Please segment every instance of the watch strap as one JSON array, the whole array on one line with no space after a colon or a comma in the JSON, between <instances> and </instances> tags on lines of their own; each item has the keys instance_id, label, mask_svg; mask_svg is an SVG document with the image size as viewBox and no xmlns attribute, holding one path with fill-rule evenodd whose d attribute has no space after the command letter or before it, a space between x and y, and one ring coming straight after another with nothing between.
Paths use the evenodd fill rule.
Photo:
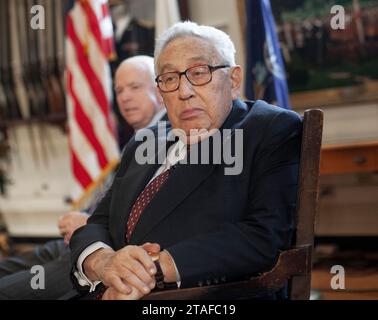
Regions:
<instances>
[{"instance_id":1,"label":"watch strap","mask_svg":"<svg viewBox=\"0 0 378 320\"><path fill-rule=\"evenodd\" d=\"M154 261L156 268L157 271L155 275L156 287L157 289L161 290L165 289L164 276L159 260L156 260Z\"/></svg>"}]
</instances>

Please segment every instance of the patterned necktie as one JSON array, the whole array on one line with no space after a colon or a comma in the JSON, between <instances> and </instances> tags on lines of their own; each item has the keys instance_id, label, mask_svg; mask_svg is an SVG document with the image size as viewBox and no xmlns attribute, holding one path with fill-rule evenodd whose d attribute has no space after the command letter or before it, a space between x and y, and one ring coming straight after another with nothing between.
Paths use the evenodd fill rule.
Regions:
<instances>
[{"instance_id":1,"label":"patterned necktie","mask_svg":"<svg viewBox=\"0 0 378 320\"><path fill-rule=\"evenodd\" d=\"M126 229L126 236L128 240L129 240L142 213L149 203L160 189L169 176L174 166L156 176L144 189L140 194L136 200L133 206L127 222Z\"/></svg>"}]
</instances>

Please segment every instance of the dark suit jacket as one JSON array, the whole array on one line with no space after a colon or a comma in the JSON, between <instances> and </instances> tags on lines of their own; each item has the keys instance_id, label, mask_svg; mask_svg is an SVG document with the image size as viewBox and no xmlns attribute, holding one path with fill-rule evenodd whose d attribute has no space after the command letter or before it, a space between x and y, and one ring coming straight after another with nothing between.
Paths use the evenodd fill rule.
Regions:
<instances>
[{"instance_id":1,"label":"dark suit jacket","mask_svg":"<svg viewBox=\"0 0 378 320\"><path fill-rule=\"evenodd\" d=\"M266 103L262 101L244 103L236 99L229 115L221 129L243 129L243 172L238 175L224 175L225 164L179 164L164 185L142 214L130 239L130 244L140 245L146 242L156 242L169 251L173 258L181 275L182 287L203 285L244 278L269 269L273 266L280 250L289 246L293 229L296 203L298 170L302 124L299 116L295 113ZM159 167L159 165L137 165L134 155L136 149L141 143L133 139L127 145L116 177L112 186L102 200L86 225L75 232L70 242L72 257L75 264L81 252L89 245L97 241L102 241L117 250L127 245L125 238L125 227L128 216L135 200Z\"/></svg>"}]
</instances>

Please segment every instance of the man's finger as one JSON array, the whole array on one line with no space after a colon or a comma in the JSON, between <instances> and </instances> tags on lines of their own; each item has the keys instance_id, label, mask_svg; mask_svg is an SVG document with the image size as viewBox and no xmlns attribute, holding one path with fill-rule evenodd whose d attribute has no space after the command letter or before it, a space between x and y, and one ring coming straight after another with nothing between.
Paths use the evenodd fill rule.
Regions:
<instances>
[{"instance_id":1,"label":"man's finger","mask_svg":"<svg viewBox=\"0 0 378 320\"><path fill-rule=\"evenodd\" d=\"M59 228L61 228L65 226L65 222L63 220L59 220L58 225Z\"/></svg>"},{"instance_id":2,"label":"man's finger","mask_svg":"<svg viewBox=\"0 0 378 320\"><path fill-rule=\"evenodd\" d=\"M156 253L160 252L160 245L157 243L148 243L150 242L143 244L141 247L148 252Z\"/></svg>"},{"instance_id":3,"label":"man's finger","mask_svg":"<svg viewBox=\"0 0 378 320\"><path fill-rule=\"evenodd\" d=\"M134 274L147 286L151 289L155 287L155 282L153 276L146 270L145 269L142 264L137 261L139 260L128 259L127 263L123 264L124 267L129 270Z\"/></svg>"},{"instance_id":4,"label":"man's finger","mask_svg":"<svg viewBox=\"0 0 378 320\"><path fill-rule=\"evenodd\" d=\"M126 283L131 287L133 287L137 289L144 294L148 294L151 290L150 286L145 283L138 278L135 274L130 271L128 271L122 278L124 283Z\"/></svg>"},{"instance_id":5,"label":"man's finger","mask_svg":"<svg viewBox=\"0 0 378 320\"><path fill-rule=\"evenodd\" d=\"M110 286L114 287L115 289L116 290L123 294L130 294L132 290L130 286L125 283L118 277L113 277L110 281Z\"/></svg>"},{"instance_id":6,"label":"man's finger","mask_svg":"<svg viewBox=\"0 0 378 320\"><path fill-rule=\"evenodd\" d=\"M130 255L141 263L145 269L146 270L151 274L149 275L154 275L156 272L156 268L154 263L148 253L143 249L139 247L137 247L133 250L130 250Z\"/></svg>"},{"instance_id":7,"label":"man's finger","mask_svg":"<svg viewBox=\"0 0 378 320\"><path fill-rule=\"evenodd\" d=\"M143 294L138 291L137 289L133 288L131 293L126 295L119 292L112 287L106 290L102 298L102 300L136 300L141 298L142 296L143 298Z\"/></svg>"},{"instance_id":8,"label":"man's finger","mask_svg":"<svg viewBox=\"0 0 378 320\"><path fill-rule=\"evenodd\" d=\"M70 237L65 236L64 239L64 243L67 245L69 245L70 239Z\"/></svg>"},{"instance_id":9,"label":"man's finger","mask_svg":"<svg viewBox=\"0 0 378 320\"><path fill-rule=\"evenodd\" d=\"M62 236L64 236L67 232L68 231L64 228L59 228L59 231Z\"/></svg>"},{"instance_id":10,"label":"man's finger","mask_svg":"<svg viewBox=\"0 0 378 320\"><path fill-rule=\"evenodd\" d=\"M71 232L69 232L65 234L64 237L64 242L68 245L72 236L73 233Z\"/></svg>"}]
</instances>

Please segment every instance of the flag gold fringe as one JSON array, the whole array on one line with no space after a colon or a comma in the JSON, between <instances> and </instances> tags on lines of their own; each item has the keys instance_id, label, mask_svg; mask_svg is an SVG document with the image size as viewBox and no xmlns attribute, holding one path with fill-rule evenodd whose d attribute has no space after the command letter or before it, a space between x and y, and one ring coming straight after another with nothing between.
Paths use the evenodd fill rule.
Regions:
<instances>
[{"instance_id":1,"label":"flag gold fringe","mask_svg":"<svg viewBox=\"0 0 378 320\"><path fill-rule=\"evenodd\" d=\"M103 169L99 177L88 186L78 200L72 202L72 210L79 210L84 202L88 199L100 184L103 183L106 178L116 167L119 163L119 160L113 160Z\"/></svg>"}]
</instances>

